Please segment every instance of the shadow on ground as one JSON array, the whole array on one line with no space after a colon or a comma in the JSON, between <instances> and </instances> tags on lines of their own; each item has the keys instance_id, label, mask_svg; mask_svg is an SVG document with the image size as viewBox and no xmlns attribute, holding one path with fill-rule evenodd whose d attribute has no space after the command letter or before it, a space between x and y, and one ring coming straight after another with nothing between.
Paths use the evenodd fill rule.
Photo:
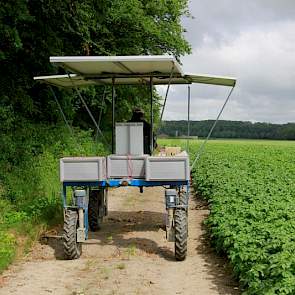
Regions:
<instances>
[{"instance_id":1,"label":"shadow on ground","mask_svg":"<svg viewBox=\"0 0 295 295\"><path fill-rule=\"evenodd\" d=\"M155 255L168 261L174 262L174 252L170 248L161 246L157 241L161 237L165 238L164 223L164 214L159 212L145 211L109 211L109 216L103 224L101 230L96 232L89 232L89 238L83 247L100 247L96 252L102 251L103 246L113 246L117 248L119 252L126 252L138 249L148 255L150 254ZM209 212L207 204L204 200L198 197L192 197L189 213L194 217L199 227L200 234L193 235L194 240L190 241L190 247L195 247L196 255L199 255L205 263L205 267L209 276L213 278L213 285L212 290L224 295L236 295L241 294L238 283L233 277L231 268L228 261L225 257L218 256L210 244L210 241L208 237L207 230L203 224L203 220L208 216ZM64 259L61 239L49 239L45 243L54 249L54 254L56 259ZM153 232L153 239L147 238L147 232ZM140 237L140 232L145 232L145 238ZM159 233L155 236L155 232ZM134 232L134 237L131 236Z\"/></svg>"},{"instance_id":2,"label":"shadow on ground","mask_svg":"<svg viewBox=\"0 0 295 295\"><path fill-rule=\"evenodd\" d=\"M134 232L160 232L163 236L165 238L164 214L159 212L143 211L135 211L137 212L130 211L126 212L122 211L109 211L109 214L99 231L95 232L89 232L88 240L85 243L84 247L90 247L96 245L102 246L107 245L111 245L123 250L125 249L127 253L135 250L133 249L138 249L147 254L153 254L170 261L174 261L174 252L169 248L160 246L156 241L152 239L136 237L126 238L126 234ZM49 245L50 247L54 249L54 255L56 259L60 260L64 259L62 243L62 239L52 238L42 238L41 243ZM61 231L59 235L63 235Z\"/></svg>"}]
</instances>

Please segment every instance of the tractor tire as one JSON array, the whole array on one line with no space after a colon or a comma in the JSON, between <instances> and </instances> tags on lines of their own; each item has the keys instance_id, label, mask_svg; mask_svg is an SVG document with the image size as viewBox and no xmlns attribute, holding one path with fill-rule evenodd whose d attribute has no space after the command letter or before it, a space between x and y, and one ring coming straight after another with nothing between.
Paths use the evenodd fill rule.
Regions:
<instances>
[{"instance_id":1,"label":"tractor tire","mask_svg":"<svg viewBox=\"0 0 295 295\"><path fill-rule=\"evenodd\" d=\"M91 231L95 232L101 228L102 219L103 218L99 216L99 211L101 206L103 206L103 195L104 191L102 190L91 190L89 194L88 216L88 220L89 226Z\"/></svg>"},{"instance_id":2,"label":"tractor tire","mask_svg":"<svg viewBox=\"0 0 295 295\"><path fill-rule=\"evenodd\" d=\"M77 259L81 256L82 252L82 243L78 243L77 240L78 217L78 212L71 210L67 210L65 213L64 222L63 243L63 244L65 259L71 260L73 259Z\"/></svg>"},{"instance_id":3,"label":"tractor tire","mask_svg":"<svg viewBox=\"0 0 295 295\"><path fill-rule=\"evenodd\" d=\"M185 260L187 253L187 249L188 227L188 210L184 208L176 208L174 213L175 231L175 257L177 261L181 261ZM186 194L182 193L179 193L179 204L182 205L187 205L187 203Z\"/></svg>"},{"instance_id":4,"label":"tractor tire","mask_svg":"<svg viewBox=\"0 0 295 295\"><path fill-rule=\"evenodd\" d=\"M177 261L181 261L185 260L187 253L187 242L188 232L187 227L188 229L187 222L188 218L187 217L187 211L182 208L176 208L174 213L175 231L175 257Z\"/></svg>"}]
</instances>

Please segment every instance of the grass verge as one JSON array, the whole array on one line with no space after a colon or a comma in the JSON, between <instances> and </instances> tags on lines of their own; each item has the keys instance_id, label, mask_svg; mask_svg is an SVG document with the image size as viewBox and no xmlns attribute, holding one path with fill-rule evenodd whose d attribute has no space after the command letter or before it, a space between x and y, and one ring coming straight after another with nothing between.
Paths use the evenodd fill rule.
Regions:
<instances>
[{"instance_id":1,"label":"grass verge","mask_svg":"<svg viewBox=\"0 0 295 295\"><path fill-rule=\"evenodd\" d=\"M49 227L61 222L62 218L62 206L60 198L59 165L59 157L68 156L104 155L105 151L102 145L94 142L91 136L91 132L75 130L76 139L73 139L64 127L27 124L25 129L20 127L14 134L4 135L5 139L5 144L0 145L0 169L1 173L0 178L0 273L16 258L21 256L29 250L33 242L38 238L40 233Z\"/></svg>"}]
</instances>

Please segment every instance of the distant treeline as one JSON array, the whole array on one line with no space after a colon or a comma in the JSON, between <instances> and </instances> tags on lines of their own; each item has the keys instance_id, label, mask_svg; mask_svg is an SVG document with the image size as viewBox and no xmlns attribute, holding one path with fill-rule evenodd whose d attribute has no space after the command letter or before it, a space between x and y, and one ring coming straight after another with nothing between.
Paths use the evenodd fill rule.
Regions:
<instances>
[{"instance_id":1,"label":"distant treeline","mask_svg":"<svg viewBox=\"0 0 295 295\"><path fill-rule=\"evenodd\" d=\"M295 123L280 124L262 123L254 123L246 121L232 121L220 120L217 124L212 134L212 137L217 138L234 138L257 139L280 139L295 140ZM187 121L164 121L160 129L159 134L164 135L171 137L178 136L187 136ZM190 121L190 136L206 137L210 129L214 122L213 120L206 120L202 121Z\"/></svg>"}]
</instances>

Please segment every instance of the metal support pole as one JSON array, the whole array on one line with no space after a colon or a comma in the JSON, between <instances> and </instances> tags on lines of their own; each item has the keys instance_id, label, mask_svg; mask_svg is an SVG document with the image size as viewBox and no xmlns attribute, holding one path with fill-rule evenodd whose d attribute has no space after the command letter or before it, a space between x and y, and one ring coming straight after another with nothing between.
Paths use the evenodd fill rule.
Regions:
<instances>
[{"instance_id":1,"label":"metal support pole","mask_svg":"<svg viewBox=\"0 0 295 295\"><path fill-rule=\"evenodd\" d=\"M77 87L72 80L70 74L68 74L68 76L71 82L73 87L76 91L81 101L88 113L96 128L99 133L107 146L109 146L109 145L98 125L95 119L87 105L80 92Z\"/></svg>"},{"instance_id":2,"label":"metal support pole","mask_svg":"<svg viewBox=\"0 0 295 295\"><path fill-rule=\"evenodd\" d=\"M235 86L232 86L232 87L221 109L217 117L208 134L206 138L203 142L198 151L197 152L196 158L194 159L193 163L190 168L191 170L193 169L195 165L198 161L203 153L206 145L211 136L212 132L213 132L218 121L224 110L224 109L228 102L230 97L231 97L233 91Z\"/></svg>"},{"instance_id":3,"label":"metal support pole","mask_svg":"<svg viewBox=\"0 0 295 295\"><path fill-rule=\"evenodd\" d=\"M170 75L167 88L166 91L165 97L161 113L159 125L161 124L165 108L168 95L170 87L171 81L172 78L175 65L173 61L173 66L172 66Z\"/></svg>"},{"instance_id":4,"label":"metal support pole","mask_svg":"<svg viewBox=\"0 0 295 295\"><path fill-rule=\"evenodd\" d=\"M189 154L189 145L190 129L190 99L191 99L190 95L191 97L190 92L190 85L188 85L188 116L187 121L188 119L187 132L187 151Z\"/></svg>"},{"instance_id":5,"label":"metal support pole","mask_svg":"<svg viewBox=\"0 0 295 295\"><path fill-rule=\"evenodd\" d=\"M115 87L114 89L115 82L115 78L112 78L112 154L114 154L115 146Z\"/></svg>"},{"instance_id":6,"label":"metal support pole","mask_svg":"<svg viewBox=\"0 0 295 295\"><path fill-rule=\"evenodd\" d=\"M150 136L151 140L150 147L151 145L151 153L152 155L154 146L153 137L153 78L151 75L150 80L150 120L151 128L151 132Z\"/></svg>"},{"instance_id":7,"label":"metal support pole","mask_svg":"<svg viewBox=\"0 0 295 295\"><path fill-rule=\"evenodd\" d=\"M99 110L99 115L97 125L100 127L101 120L104 106L106 93L106 86L105 86L102 99L100 111ZM98 129L96 130L95 141L99 140L98 139Z\"/></svg>"},{"instance_id":8,"label":"metal support pole","mask_svg":"<svg viewBox=\"0 0 295 295\"><path fill-rule=\"evenodd\" d=\"M63 183L62 188L62 196L63 208L66 208L67 204L67 199L66 201L67 195L67 190L65 185Z\"/></svg>"}]
</instances>

